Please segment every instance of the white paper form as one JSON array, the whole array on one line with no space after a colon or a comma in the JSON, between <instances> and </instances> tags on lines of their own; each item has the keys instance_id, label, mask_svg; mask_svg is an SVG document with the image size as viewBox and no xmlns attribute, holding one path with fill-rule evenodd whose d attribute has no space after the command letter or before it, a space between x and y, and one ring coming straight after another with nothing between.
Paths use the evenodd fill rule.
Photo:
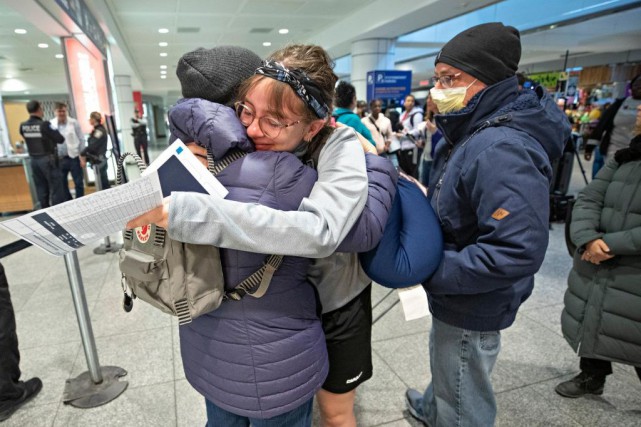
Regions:
<instances>
[{"instance_id":1,"label":"white paper form","mask_svg":"<svg viewBox=\"0 0 641 427\"><path fill-rule=\"evenodd\" d=\"M224 198L228 191L198 160L184 144L178 140L166 149L137 180L44 209L10 220L0 222L0 226L54 255L61 256L110 234L123 230L128 221L162 204L162 199L173 191L188 191L206 193L216 197Z\"/></svg>"},{"instance_id":2,"label":"white paper form","mask_svg":"<svg viewBox=\"0 0 641 427\"><path fill-rule=\"evenodd\" d=\"M0 223L2 227L53 255L61 256L110 234L123 230L128 221L162 204L163 198L158 177L155 173L135 181L95 193Z\"/></svg>"}]
</instances>

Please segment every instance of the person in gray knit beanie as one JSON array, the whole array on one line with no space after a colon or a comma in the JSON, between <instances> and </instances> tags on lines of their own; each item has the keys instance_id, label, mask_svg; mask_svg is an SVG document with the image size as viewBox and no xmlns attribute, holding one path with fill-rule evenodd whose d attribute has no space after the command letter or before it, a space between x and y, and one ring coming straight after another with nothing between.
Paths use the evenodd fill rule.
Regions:
<instances>
[{"instance_id":1,"label":"person in gray knit beanie","mask_svg":"<svg viewBox=\"0 0 641 427\"><path fill-rule=\"evenodd\" d=\"M255 71L261 64L261 58L250 50L236 46L218 46L210 49L200 48L183 55L178 62L176 74L181 83L183 98L200 98L232 107L235 95L241 82L253 75Z\"/></svg>"}]
</instances>

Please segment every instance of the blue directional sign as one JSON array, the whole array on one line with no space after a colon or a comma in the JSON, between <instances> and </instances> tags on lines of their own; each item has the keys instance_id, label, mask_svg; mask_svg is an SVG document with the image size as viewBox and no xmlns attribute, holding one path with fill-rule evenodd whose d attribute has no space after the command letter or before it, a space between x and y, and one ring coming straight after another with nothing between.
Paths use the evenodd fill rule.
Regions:
<instances>
[{"instance_id":1,"label":"blue directional sign","mask_svg":"<svg viewBox=\"0 0 641 427\"><path fill-rule=\"evenodd\" d=\"M390 70L375 70L367 73L367 101L369 102L374 99L404 99L411 91L412 71Z\"/></svg>"}]
</instances>

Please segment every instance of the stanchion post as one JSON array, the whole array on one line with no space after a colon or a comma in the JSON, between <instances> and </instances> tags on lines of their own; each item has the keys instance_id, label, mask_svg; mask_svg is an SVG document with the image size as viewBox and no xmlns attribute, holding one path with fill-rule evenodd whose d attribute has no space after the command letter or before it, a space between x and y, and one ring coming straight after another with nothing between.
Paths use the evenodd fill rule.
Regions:
<instances>
[{"instance_id":1,"label":"stanchion post","mask_svg":"<svg viewBox=\"0 0 641 427\"><path fill-rule=\"evenodd\" d=\"M88 370L77 377L66 381L63 398L63 402L79 408L88 408L100 406L114 399L125 391L128 385L128 381L119 381L119 378L127 374L124 369L114 366L100 366L84 290L78 259L76 251L64 255L65 263L82 342L87 362Z\"/></svg>"},{"instance_id":2,"label":"stanchion post","mask_svg":"<svg viewBox=\"0 0 641 427\"><path fill-rule=\"evenodd\" d=\"M65 263L75 309L81 337L89 371L92 381L97 384L102 382L103 379L99 369L99 362L85 295L84 288L78 262L77 254L75 251L64 255Z\"/></svg>"}]
</instances>

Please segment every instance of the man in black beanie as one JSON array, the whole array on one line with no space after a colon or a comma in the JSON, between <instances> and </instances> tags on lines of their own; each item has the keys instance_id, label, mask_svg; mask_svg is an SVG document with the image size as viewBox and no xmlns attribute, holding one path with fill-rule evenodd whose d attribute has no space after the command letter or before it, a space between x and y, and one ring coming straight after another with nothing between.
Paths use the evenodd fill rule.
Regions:
<instances>
[{"instance_id":1,"label":"man in black beanie","mask_svg":"<svg viewBox=\"0 0 641 427\"><path fill-rule=\"evenodd\" d=\"M548 245L549 186L552 175L551 161L561 156L564 142L570 135L570 124L543 89L519 91L516 73L521 53L520 34L515 28L498 23L487 23L470 28L460 33L445 44L435 61L434 88L429 93L440 111L435 120L444 137L436 148L429 184L429 197L442 226L445 244L444 256L438 270L423 285L427 292L432 319L429 354L432 380L424 392L408 389L406 396L409 411L415 418L432 427L460 425L493 426L496 418L496 404L490 376L500 349L500 331L513 323L519 307L532 293L534 276L542 263Z\"/></svg>"}]
</instances>

